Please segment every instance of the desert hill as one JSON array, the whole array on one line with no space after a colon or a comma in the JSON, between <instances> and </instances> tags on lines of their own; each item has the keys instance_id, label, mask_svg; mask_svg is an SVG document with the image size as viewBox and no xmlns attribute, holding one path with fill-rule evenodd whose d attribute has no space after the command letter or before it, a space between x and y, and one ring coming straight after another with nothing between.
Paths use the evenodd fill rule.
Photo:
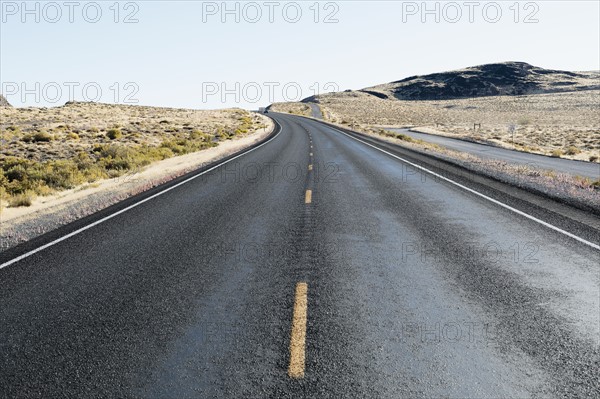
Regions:
<instances>
[{"instance_id":1,"label":"desert hill","mask_svg":"<svg viewBox=\"0 0 600 399\"><path fill-rule=\"evenodd\" d=\"M0 94L0 107L11 107L11 105L6 99L4 96Z\"/></svg>"},{"instance_id":2,"label":"desert hill","mask_svg":"<svg viewBox=\"0 0 600 399\"><path fill-rule=\"evenodd\" d=\"M410 77L397 81L366 88L358 91L384 99L415 100L441 100L506 95L522 95L565 92L600 89L600 72L575 72L545 69L522 62L504 62L477 66L451 71ZM302 102L319 102L319 96L311 96Z\"/></svg>"}]
</instances>

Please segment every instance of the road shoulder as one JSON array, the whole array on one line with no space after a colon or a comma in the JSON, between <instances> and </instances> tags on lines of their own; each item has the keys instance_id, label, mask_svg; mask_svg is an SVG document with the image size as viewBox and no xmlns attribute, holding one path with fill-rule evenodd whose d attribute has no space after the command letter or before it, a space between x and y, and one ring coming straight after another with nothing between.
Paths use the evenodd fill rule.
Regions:
<instances>
[{"instance_id":1,"label":"road shoulder","mask_svg":"<svg viewBox=\"0 0 600 399\"><path fill-rule=\"evenodd\" d=\"M525 184L520 176L510 178L510 176L503 178L484 169L469 168L469 164L465 165L449 157L444 157L430 151L416 149L401 145L390 139L384 138L355 131L325 122L317 121L312 118L306 118L333 128L375 146L388 151L436 173L473 189L483 194L521 211L552 224L592 242L597 243L600 230L600 208L576 201L569 202L552 196ZM420 170L409 170L405 173L422 174ZM422 179L435 179L424 172ZM600 195L596 191L596 201Z\"/></svg>"},{"instance_id":2,"label":"road shoulder","mask_svg":"<svg viewBox=\"0 0 600 399\"><path fill-rule=\"evenodd\" d=\"M204 167L246 150L268 139L275 132L275 126L271 119L263 118L268 122L268 126L244 137L226 141L215 147L192 153L166 159L152 164L142 170L115 178L103 180L91 185L86 185L45 197L40 197L31 207L5 208L0 216L0 251L3 251L75 221L93 214L120 202Z\"/></svg>"}]
</instances>

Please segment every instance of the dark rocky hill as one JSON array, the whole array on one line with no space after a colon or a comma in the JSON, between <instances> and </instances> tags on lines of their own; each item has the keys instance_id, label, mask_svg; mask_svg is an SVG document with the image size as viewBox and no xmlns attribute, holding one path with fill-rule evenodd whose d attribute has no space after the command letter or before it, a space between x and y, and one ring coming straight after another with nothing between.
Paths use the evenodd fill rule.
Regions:
<instances>
[{"instance_id":1,"label":"dark rocky hill","mask_svg":"<svg viewBox=\"0 0 600 399\"><path fill-rule=\"evenodd\" d=\"M459 70L405 78L401 80L364 89L358 91L384 99L415 100L439 100L488 96L533 94L600 89L600 72L574 72L545 69L522 62L504 62L471 67ZM303 100L307 102L318 102L318 98L314 96Z\"/></svg>"}]
</instances>

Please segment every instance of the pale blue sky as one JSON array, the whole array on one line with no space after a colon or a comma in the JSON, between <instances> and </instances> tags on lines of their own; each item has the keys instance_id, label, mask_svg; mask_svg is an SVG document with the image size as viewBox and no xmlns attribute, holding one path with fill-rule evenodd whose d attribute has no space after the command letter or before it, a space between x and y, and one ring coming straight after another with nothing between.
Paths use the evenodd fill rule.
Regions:
<instances>
[{"instance_id":1,"label":"pale blue sky","mask_svg":"<svg viewBox=\"0 0 600 399\"><path fill-rule=\"evenodd\" d=\"M469 22L469 9L464 1L438 3L437 10L422 23L422 2L377 1L355 1L319 2L318 23L314 21L315 1L298 2L274 1L273 23L269 22L269 5L265 2L228 2L228 8L238 7L240 22L231 14L222 22L222 2L180 1L149 1L119 2L119 22L115 24L114 1L97 2L103 14L94 24L96 5L82 0L73 10L73 23L69 22L69 8L62 2L36 2L27 3L33 14L24 14L21 3L1 0L0 77L3 92L14 106L46 106L61 105L70 98L68 84L79 84L73 90L75 100L83 100L83 86L88 84L88 99L95 99L95 88L100 88L103 102L128 102L135 100L144 105L197 108L243 107L252 109L269 104L269 84L277 101L312 95L317 86L322 90L326 83L333 82L340 90L361 88L410 76L499 61L517 60L548 68L571 70L600 70L599 1L558 1L518 2L519 14L515 23L515 1L478 1L473 13L474 22ZM123 23L123 18L133 12L137 23ZM291 23L297 7L303 12L297 23ZM324 23L324 18L331 12L338 23ZM539 22L525 23L524 19L532 12ZM257 6L263 16L256 24L249 21L255 18ZM457 8L463 15L455 24L448 20L457 18ZM500 9L503 15L494 23L496 9ZM222 99L223 85L232 92ZM427 8L435 10L436 2L427 2ZM63 15L53 24L58 9ZM23 100L23 88L30 90ZM237 81L240 89L234 94Z\"/></svg>"}]
</instances>

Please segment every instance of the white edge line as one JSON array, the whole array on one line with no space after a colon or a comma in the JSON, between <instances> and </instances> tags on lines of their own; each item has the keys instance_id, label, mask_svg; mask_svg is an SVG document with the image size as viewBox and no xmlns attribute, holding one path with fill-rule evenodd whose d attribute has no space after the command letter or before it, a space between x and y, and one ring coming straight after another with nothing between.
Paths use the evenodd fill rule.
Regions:
<instances>
[{"instance_id":1,"label":"white edge line","mask_svg":"<svg viewBox=\"0 0 600 399\"><path fill-rule=\"evenodd\" d=\"M105 222L138 206L162 195L201 176L253 151L267 144L279 136L284 127L280 126L279 132L274 136L265 142L236 156L218 164L181 182L180 182L146 198L139 201L127 207L107 216L81 228L39 247L10 260L0 265L0 270L20 261L59 243L83 232L93 227Z\"/></svg>"},{"instance_id":2,"label":"white edge line","mask_svg":"<svg viewBox=\"0 0 600 399\"><path fill-rule=\"evenodd\" d=\"M420 170L424 171L432 175L458 187L487 200L506 209L525 217L542 225L576 240L595 249L600 250L600 245L593 243L557 227L533 216L519 210L503 203L477 191L472 189L421 166L380 148L333 127L326 125L324 125L351 138L397 159Z\"/></svg>"}]
</instances>

